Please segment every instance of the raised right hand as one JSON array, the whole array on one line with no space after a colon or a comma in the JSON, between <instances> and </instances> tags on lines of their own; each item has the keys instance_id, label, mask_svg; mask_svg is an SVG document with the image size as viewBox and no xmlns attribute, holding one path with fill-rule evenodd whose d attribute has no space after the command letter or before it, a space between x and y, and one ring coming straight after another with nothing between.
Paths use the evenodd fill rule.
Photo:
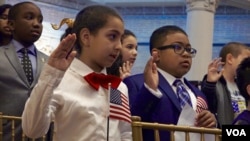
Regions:
<instances>
[{"instance_id":1,"label":"raised right hand","mask_svg":"<svg viewBox=\"0 0 250 141\"><path fill-rule=\"evenodd\" d=\"M144 76L145 82L151 89L156 90L157 90L159 82L159 78L156 64L155 62L158 55L157 52L153 52L152 55L148 61L145 67L144 72Z\"/></svg>"},{"instance_id":2,"label":"raised right hand","mask_svg":"<svg viewBox=\"0 0 250 141\"><path fill-rule=\"evenodd\" d=\"M52 53L49 58L48 63L51 66L60 70L65 71L69 66L73 60L76 54L76 51L72 51L74 44L76 40L76 35L74 34L70 34L62 40L58 46Z\"/></svg>"},{"instance_id":3,"label":"raised right hand","mask_svg":"<svg viewBox=\"0 0 250 141\"><path fill-rule=\"evenodd\" d=\"M220 77L222 76L224 69L222 67L224 64L224 62L221 62L221 58L217 58L215 59L208 65L207 80L209 82L217 82Z\"/></svg>"}]
</instances>

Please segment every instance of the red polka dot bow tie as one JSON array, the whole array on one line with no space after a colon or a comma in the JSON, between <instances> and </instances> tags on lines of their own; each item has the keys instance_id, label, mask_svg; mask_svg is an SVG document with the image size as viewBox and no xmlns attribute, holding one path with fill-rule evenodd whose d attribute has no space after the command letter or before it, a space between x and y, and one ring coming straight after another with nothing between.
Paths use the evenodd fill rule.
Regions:
<instances>
[{"instance_id":1,"label":"red polka dot bow tie","mask_svg":"<svg viewBox=\"0 0 250 141\"><path fill-rule=\"evenodd\" d=\"M95 89L98 90L101 85L104 88L108 89L108 85L110 82L111 87L115 89L118 87L121 81L121 79L119 77L111 75L107 75L93 72L85 76L84 77L84 78L89 84L90 85Z\"/></svg>"}]
</instances>

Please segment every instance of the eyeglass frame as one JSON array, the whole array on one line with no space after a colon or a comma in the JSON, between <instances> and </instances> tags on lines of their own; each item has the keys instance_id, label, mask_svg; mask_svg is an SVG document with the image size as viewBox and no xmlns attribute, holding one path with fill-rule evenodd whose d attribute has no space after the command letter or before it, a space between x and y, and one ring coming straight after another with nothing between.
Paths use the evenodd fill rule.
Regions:
<instances>
[{"instance_id":1,"label":"eyeglass frame","mask_svg":"<svg viewBox=\"0 0 250 141\"><path fill-rule=\"evenodd\" d=\"M177 54L182 55L185 51L189 53L192 57L192 58L195 57L195 56L197 52L197 50L193 48L189 47L191 48L187 47L185 47L181 45L177 44L171 44L169 45L161 46L156 49L162 50L169 49L171 48L175 50L173 51ZM177 49L176 49L178 47L182 49L181 53L180 51L179 53Z\"/></svg>"}]
</instances>

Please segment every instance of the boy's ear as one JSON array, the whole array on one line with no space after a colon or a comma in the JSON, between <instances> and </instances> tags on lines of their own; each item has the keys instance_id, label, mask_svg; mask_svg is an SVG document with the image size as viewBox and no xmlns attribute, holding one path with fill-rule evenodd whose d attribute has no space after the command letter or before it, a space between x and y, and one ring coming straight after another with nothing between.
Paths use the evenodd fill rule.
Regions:
<instances>
[{"instance_id":1,"label":"boy's ear","mask_svg":"<svg viewBox=\"0 0 250 141\"><path fill-rule=\"evenodd\" d=\"M232 64L233 60L233 55L230 53L229 52L226 56L226 60L225 63L227 63Z\"/></svg>"},{"instance_id":2,"label":"boy's ear","mask_svg":"<svg viewBox=\"0 0 250 141\"><path fill-rule=\"evenodd\" d=\"M80 32L80 36L78 37L80 37L80 41L82 42L84 46L88 47L90 44L90 33L88 29L86 28L82 28Z\"/></svg>"}]
</instances>

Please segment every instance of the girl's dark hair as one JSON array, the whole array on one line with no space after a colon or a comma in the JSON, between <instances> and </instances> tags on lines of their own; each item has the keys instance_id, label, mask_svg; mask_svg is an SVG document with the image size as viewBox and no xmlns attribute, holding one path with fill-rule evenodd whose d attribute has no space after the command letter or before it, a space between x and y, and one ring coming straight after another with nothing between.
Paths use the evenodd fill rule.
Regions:
<instances>
[{"instance_id":1,"label":"girl's dark hair","mask_svg":"<svg viewBox=\"0 0 250 141\"><path fill-rule=\"evenodd\" d=\"M120 74L119 69L122 65L123 63L122 59L123 61L122 57L123 58L121 54L120 54L113 64L111 65L113 66L108 67L107 70L107 74L114 75L118 77L120 77Z\"/></svg>"},{"instance_id":2,"label":"girl's dark hair","mask_svg":"<svg viewBox=\"0 0 250 141\"><path fill-rule=\"evenodd\" d=\"M60 40L61 42L69 33L70 35L72 31L72 27L68 27L64 30L66 31L61 35Z\"/></svg>"},{"instance_id":3,"label":"girl's dark hair","mask_svg":"<svg viewBox=\"0 0 250 141\"><path fill-rule=\"evenodd\" d=\"M75 48L76 50L80 55L81 51L80 40L79 35L82 28L87 28L90 32L90 33L94 35L98 33L99 29L100 29L105 26L108 21L110 16L113 16L118 18L122 21L123 21L121 17L116 10L110 7L102 5L90 5L80 11L77 15L74 22L72 30L72 33L75 33L77 38Z\"/></svg>"},{"instance_id":4,"label":"girl's dark hair","mask_svg":"<svg viewBox=\"0 0 250 141\"><path fill-rule=\"evenodd\" d=\"M0 6L0 17L1 19L5 19L8 18L3 16L3 15L6 10L11 8L13 6L9 4L4 4ZM0 34L0 46L6 44L4 43L5 41L4 42L5 39L3 38L7 38L11 39L12 37L12 35L9 36L8 34L7 36L1 33Z\"/></svg>"},{"instance_id":5,"label":"girl's dark hair","mask_svg":"<svg viewBox=\"0 0 250 141\"><path fill-rule=\"evenodd\" d=\"M178 32L182 33L187 36L188 36L184 30L177 26L173 25L166 25L168 26L163 26L155 30L152 34L150 38L150 52L151 52L153 48L158 48L156 47L162 46L166 38L166 36L174 33L178 33Z\"/></svg>"},{"instance_id":6,"label":"girl's dark hair","mask_svg":"<svg viewBox=\"0 0 250 141\"><path fill-rule=\"evenodd\" d=\"M241 63L239 65L236 71L236 83L239 89L241 95L247 100L249 100L250 97L246 89L248 84L249 86L250 84L250 57L246 57L248 58L243 59Z\"/></svg>"},{"instance_id":7,"label":"girl's dark hair","mask_svg":"<svg viewBox=\"0 0 250 141\"><path fill-rule=\"evenodd\" d=\"M233 55L235 57L239 57L237 56L241 54L243 49L247 49L248 47L246 45L239 42L230 42L226 44L225 44L221 50L219 56L223 59L220 61L225 62L226 60L227 53L228 55L229 53Z\"/></svg>"},{"instance_id":8,"label":"girl's dark hair","mask_svg":"<svg viewBox=\"0 0 250 141\"><path fill-rule=\"evenodd\" d=\"M129 36L132 36L136 38L135 34L131 31L127 29L126 30L125 28L124 33L121 38L121 43L123 43L123 40Z\"/></svg>"},{"instance_id":9,"label":"girl's dark hair","mask_svg":"<svg viewBox=\"0 0 250 141\"><path fill-rule=\"evenodd\" d=\"M9 4L4 4L0 6L0 15L1 15L7 10L5 9L9 9L13 6Z\"/></svg>"}]
</instances>

